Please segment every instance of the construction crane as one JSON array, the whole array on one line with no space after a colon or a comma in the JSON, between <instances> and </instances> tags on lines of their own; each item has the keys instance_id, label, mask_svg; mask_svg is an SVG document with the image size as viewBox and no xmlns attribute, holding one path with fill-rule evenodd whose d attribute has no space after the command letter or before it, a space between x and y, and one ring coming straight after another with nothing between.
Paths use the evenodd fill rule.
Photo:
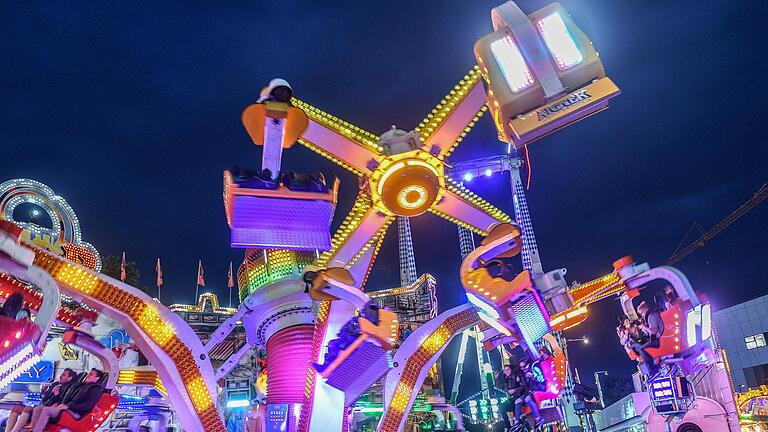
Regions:
<instances>
[{"instance_id":1,"label":"construction crane","mask_svg":"<svg viewBox=\"0 0 768 432\"><path fill-rule=\"evenodd\" d=\"M704 247L706 243L727 227L768 197L768 183L766 183L754 194L752 198L742 205L720 222L709 230L701 233L701 236L683 249L678 248L668 260L666 264L670 265L675 264L692 253L700 247ZM695 222L693 226L699 226Z\"/></svg>"}]
</instances>

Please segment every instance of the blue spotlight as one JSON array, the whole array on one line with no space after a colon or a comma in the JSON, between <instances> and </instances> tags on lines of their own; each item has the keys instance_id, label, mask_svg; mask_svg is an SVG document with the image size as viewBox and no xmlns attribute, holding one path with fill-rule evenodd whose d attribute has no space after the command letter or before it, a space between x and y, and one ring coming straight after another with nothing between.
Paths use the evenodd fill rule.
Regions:
<instances>
[{"instance_id":1,"label":"blue spotlight","mask_svg":"<svg viewBox=\"0 0 768 432\"><path fill-rule=\"evenodd\" d=\"M473 178L473 177L472 173L468 172L463 174L463 179L468 182L472 180Z\"/></svg>"}]
</instances>

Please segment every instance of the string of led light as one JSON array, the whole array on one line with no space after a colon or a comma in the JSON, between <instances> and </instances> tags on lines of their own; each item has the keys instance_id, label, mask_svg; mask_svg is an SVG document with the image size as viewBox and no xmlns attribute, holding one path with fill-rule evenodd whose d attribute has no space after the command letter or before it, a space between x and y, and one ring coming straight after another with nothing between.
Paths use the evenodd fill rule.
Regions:
<instances>
[{"instance_id":1,"label":"string of led light","mask_svg":"<svg viewBox=\"0 0 768 432\"><path fill-rule=\"evenodd\" d=\"M120 288L101 279L93 272L81 266L69 262L32 245L24 244L35 252L34 264L46 270L56 281L129 316L170 358L176 366L176 370L185 386L181 390L185 391L193 403L193 407L206 431L217 432L224 432L225 428L199 368L191 351L183 341L177 337L171 323L165 321L158 312L155 305L147 304L138 297Z\"/></svg>"},{"instance_id":2,"label":"string of led light","mask_svg":"<svg viewBox=\"0 0 768 432\"><path fill-rule=\"evenodd\" d=\"M407 413L405 411L409 403L419 376L424 367L429 363L431 358L445 346L457 332L479 321L479 317L475 308L467 308L447 318L429 335L423 341L418 349L409 357L397 383L389 407L381 422L380 432L395 432L400 429L403 418Z\"/></svg>"}]
</instances>

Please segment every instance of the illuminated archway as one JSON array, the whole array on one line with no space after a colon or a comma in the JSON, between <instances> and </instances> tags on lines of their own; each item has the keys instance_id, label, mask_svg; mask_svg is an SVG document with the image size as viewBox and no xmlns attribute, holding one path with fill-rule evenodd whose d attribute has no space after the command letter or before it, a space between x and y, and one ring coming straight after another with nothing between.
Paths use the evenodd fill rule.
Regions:
<instances>
[{"instance_id":1,"label":"illuminated archway","mask_svg":"<svg viewBox=\"0 0 768 432\"><path fill-rule=\"evenodd\" d=\"M101 269L101 257L93 245L82 240L80 224L76 214L72 208L63 197L56 195L52 189L43 183L31 179L19 178L6 181L0 184L0 220L9 220L19 225L25 230L22 239L79 263L97 271ZM14 211L20 204L33 204L42 208L51 220L51 228L45 228L32 222L15 220L13 216Z\"/></svg>"}]
</instances>

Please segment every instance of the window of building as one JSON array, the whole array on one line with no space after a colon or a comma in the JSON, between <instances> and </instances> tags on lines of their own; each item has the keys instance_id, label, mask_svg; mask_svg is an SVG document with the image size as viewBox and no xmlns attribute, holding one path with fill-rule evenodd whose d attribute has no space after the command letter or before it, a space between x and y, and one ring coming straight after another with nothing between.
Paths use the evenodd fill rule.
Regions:
<instances>
[{"instance_id":1,"label":"window of building","mask_svg":"<svg viewBox=\"0 0 768 432\"><path fill-rule=\"evenodd\" d=\"M761 347L766 347L766 339L764 334L758 334L751 336L745 337L746 346L748 350L755 349Z\"/></svg>"},{"instance_id":2,"label":"window of building","mask_svg":"<svg viewBox=\"0 0 768 432\"><path fill-rule=\"evenodd\" d=\"M762 364L754 367L744 368L743 371L745 375L746 383L747 387L752 388L757 388L768 383L768 364Z\"/></svg>"}]
</instances>

